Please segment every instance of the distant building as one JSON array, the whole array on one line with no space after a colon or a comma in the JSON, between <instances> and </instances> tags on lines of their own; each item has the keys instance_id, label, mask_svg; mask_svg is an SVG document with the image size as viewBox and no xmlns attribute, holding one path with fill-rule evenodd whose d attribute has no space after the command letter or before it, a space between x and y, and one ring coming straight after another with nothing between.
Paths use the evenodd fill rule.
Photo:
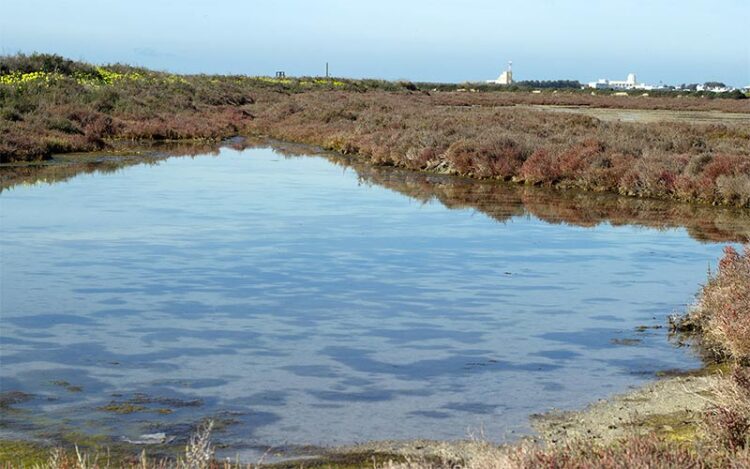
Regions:
<instances>
[{"instance_id":1,"label":"distant building","mask_svg":"<svg viewBox=\"0 0 750 469\"><path fill-rule=\"evenodd\" d=\"M588 83L589 88L599 89L622 90L645 89L653 89L652 86L637 83L636 77L635 73L630 73L625 81L621 81L617 80L601 79L597 81Z\"/></svg>"},{"instance_id":2,"label":"distant building","mask_svg":"<svg viewBox=\"0 0 750 469\"><path fill-rule=\"evenodd\" d=\"M699 85L696 86L696 91L703 91L717 93L723 93L730 92L734 90L734 88L723 86L716 85L712 86L708 84Z\"/></svg>"},{"instance_id":3,"label":"distant building","mask_svg":"<svg viewBox=\"0 0 750 469\"><path fill-rule=\"evenodd\" d=\"M508 64L508 69L502 72L500 76L495 80L487 80L487 83L493 84L504 85L510 85L513 83L512 64L512 60Z\"/></svg>"}]
</instances>

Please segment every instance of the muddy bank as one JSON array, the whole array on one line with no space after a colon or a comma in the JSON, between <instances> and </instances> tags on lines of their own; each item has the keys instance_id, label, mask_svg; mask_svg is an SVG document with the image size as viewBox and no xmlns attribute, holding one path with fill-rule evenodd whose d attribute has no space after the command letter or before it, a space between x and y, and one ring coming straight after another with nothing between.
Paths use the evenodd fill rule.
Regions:
<instances>
[{"instance_id":1,"label":"muddy bank","mask_svg":"<svg viewBox=\"0 0 750 469\"><path fill-rule=\"evenodd\" d=\"M672 440L685 441L693 439L701 412L710 405L713 392L721 377L717 374L690 375L665 378L630 392L592 403L586 409L575 411L553 411L531 417L533 428L538 432L540 441L549 444L565 443L575 439L585 439L594 440L606 444L630 435L654 432Z\"/></svg>"},{"instance_id":2,"label":"muddy bank","mask_svg":"<svg viewBox=\"0 0 750 469\"><path fill-rule=\"evenodd\" d=\"M457 441L413 440L403 441L375 441L329 449L319 448L307 448L305 453L276 453L277 461L269 466L276 467L340 467L357 462L371 466L374 461L412 462L427 467L434 463L441 467L447 463L458 463L473 467L483 467L484 463L500 464L504 461L508 463L527 448L563 445L577 441L585 441L608 445L634 435L654 434L674 442L689 442L695 439L701 413L711 404L713 394L722 376L723 366L710 366L704 369L663 378L634 390L592 403L584 409L568 411L555 410L530 417L536 434L525 436L513 443L498 446L489 442L490 435L467 435L467 440Z\"/></svg>"}]
</instances>

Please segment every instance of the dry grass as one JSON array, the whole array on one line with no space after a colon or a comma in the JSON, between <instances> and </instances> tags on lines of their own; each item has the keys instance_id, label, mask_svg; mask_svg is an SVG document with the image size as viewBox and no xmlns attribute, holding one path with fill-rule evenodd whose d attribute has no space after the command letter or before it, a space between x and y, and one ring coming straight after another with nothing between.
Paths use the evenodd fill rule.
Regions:
<instances>
[{"instance_id":1,"label":"dry grass","mask_svg":"<svg viewBox=\"0 0 750 469\"><path fill-rule=\"evenodd\" d=\"M750 435L750 370L744 367L736 366L732 371L731 375L722 380L715 390L712 400L712 404L705 413L702 423L703 439L716 450L728 449L734 451L747 448Z\"/></svg>"},{"instance_id":2,"label":"dry grass","mask_svg":"<svg viewBox=\"0 0 750 469\"><path fill-rule=\"evenodd\" d=\"M548 449L537 446L524 445L512 448L503 448L487 444L485 449L477 452L470 458L465 460L410 458L398 461L346 463L329 463L313 460L290 464L286 463L283 467L347 469L357 467L379 469L524 469L548 468L552 469L595 468L619 468L623 469L670 468L750 467L750 453L743 448L735 451L711 450L665 441L653 436L637 436L606 446L582 441ZM48 469L100 469L112 467L126 467L130 469L181 469L185 468L218 469L253 469L272 466L212 461L202 465L191 465L186 461L150 460L143 454L140 460L113 466L77 453L72 457L53 450L49 463L38 467Z\"/></svg>"},{"instance_id":3,"label":"dry grass","mask_svg":"<svg viewBox=\"0 0 750 469\"><path fill-rule=\"evenodd\" d=\"M603 445L587 441L579 441L552 448L545 448L533 445L522 445L510 448L500 448L488 444L485 450L478 452L469 459L458 461L448 459L433 461L422 458L409 459L404 462L390 462L374 465L374 469L533 469L541 468L558 469L591 469L600 468L623 469L672 469L726 467L750 467L750 453L744 449L729 450L699 446L693 446L667 441L652 435L630 437L610 445Z\"/></svg>"}]
</instances>

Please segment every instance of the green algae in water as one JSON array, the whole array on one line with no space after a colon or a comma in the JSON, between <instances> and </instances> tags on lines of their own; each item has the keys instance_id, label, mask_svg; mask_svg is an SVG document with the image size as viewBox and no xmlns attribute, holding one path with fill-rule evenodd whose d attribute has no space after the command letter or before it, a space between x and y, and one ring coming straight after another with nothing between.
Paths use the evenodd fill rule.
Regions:
<instances>
[{"instance_id":1,"label":"green algae in water","mask_svg":"<svg viewBox=\"0 0 750 469\"><path fill-rule=\"evenodd\" d=\"M80 386L70 384L68 381L62 380L52 380L51 384L65 389L69 392L74 393L79 393L83 391L83 388Z\"/></svg>"},{"instance_id":2,"label":"green algae in water","mask_svg":"<svg viewBox=\"0 0 750 469\"><path fill-rule=\"evenodd\" d=\"M111 403L107 405L100 407L99 410L112 413L119 414L130 414L139 412L143 412L148 409L144 406L128 403Z\"/></svg>"},{"instance_id":3,"label":"green algae in water","mask_svg":"<svg viewBox=\"0 0 750 469\"><path fill-rule=\"evenodd\" d=\"M690 442L695 441L698 435L699 423L699 413L684 410L666 414L653 415L634 424L634 426L640 427L651 431L667 440L677 442Z\"/></svg>"},{"instance_id":4,"label":"green algae in water","mask_svg":"<svg viewBox=\"0 0 750 469\"><path fill-rule=\"evenodd\" d=\"M43 464L48 462L50 457L50 448L35 442L12 440L0 440L0 466L23 467L30 467Z\"/></svg>"},{"instance_id":5,"label":"green algae in water","mask_svg":"<svg viewBox=\"0 0 750 469\"><path fill-rule=\"evenodd\" d=\"M6 410L12 407L12 406L26 402L32 399L34 395L18 391L9 391L0 393L0 409Z\"/></svg>"}]
</instances>

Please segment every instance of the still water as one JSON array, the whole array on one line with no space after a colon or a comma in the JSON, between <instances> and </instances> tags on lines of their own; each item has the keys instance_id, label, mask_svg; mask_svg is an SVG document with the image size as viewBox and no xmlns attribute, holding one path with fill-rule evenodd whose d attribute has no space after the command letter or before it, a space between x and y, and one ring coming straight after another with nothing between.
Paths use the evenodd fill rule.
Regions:
<instances>
[{"instance_id":1,"label":"still water","mask_svg":"<svg viewBox=\"0 0 750 469\"><path fill-rule=\"evenodd\" d=\"M685 309L721 252L723 243L694 239L683 226L657 229L626 222L567 223L564 219L541 219L503 191L517 190L463 179L439 178L440 198L457 187L471 192L471 203L441 203L430 180L404 171L347 167L320 156L286 157L267 147L241 151L224 148L219 155L168 159L156 165L135 165L110 174L84 174L56 184L17 185L1 194L1 390L27 392L32 398L16 407L26 413L6 430L48 435L67 429L127 439L158 431L182 437L199 420L210 417L222 423L216 438L233 449L271 445L335 445L375 439L458 439L480 430L491 440L507 440L529 430L528 415L554 408L574 408L654 378L656 371L699 366L691 351L671 345L662 326L668 314Z\"/></svg>"}]
</instances>

